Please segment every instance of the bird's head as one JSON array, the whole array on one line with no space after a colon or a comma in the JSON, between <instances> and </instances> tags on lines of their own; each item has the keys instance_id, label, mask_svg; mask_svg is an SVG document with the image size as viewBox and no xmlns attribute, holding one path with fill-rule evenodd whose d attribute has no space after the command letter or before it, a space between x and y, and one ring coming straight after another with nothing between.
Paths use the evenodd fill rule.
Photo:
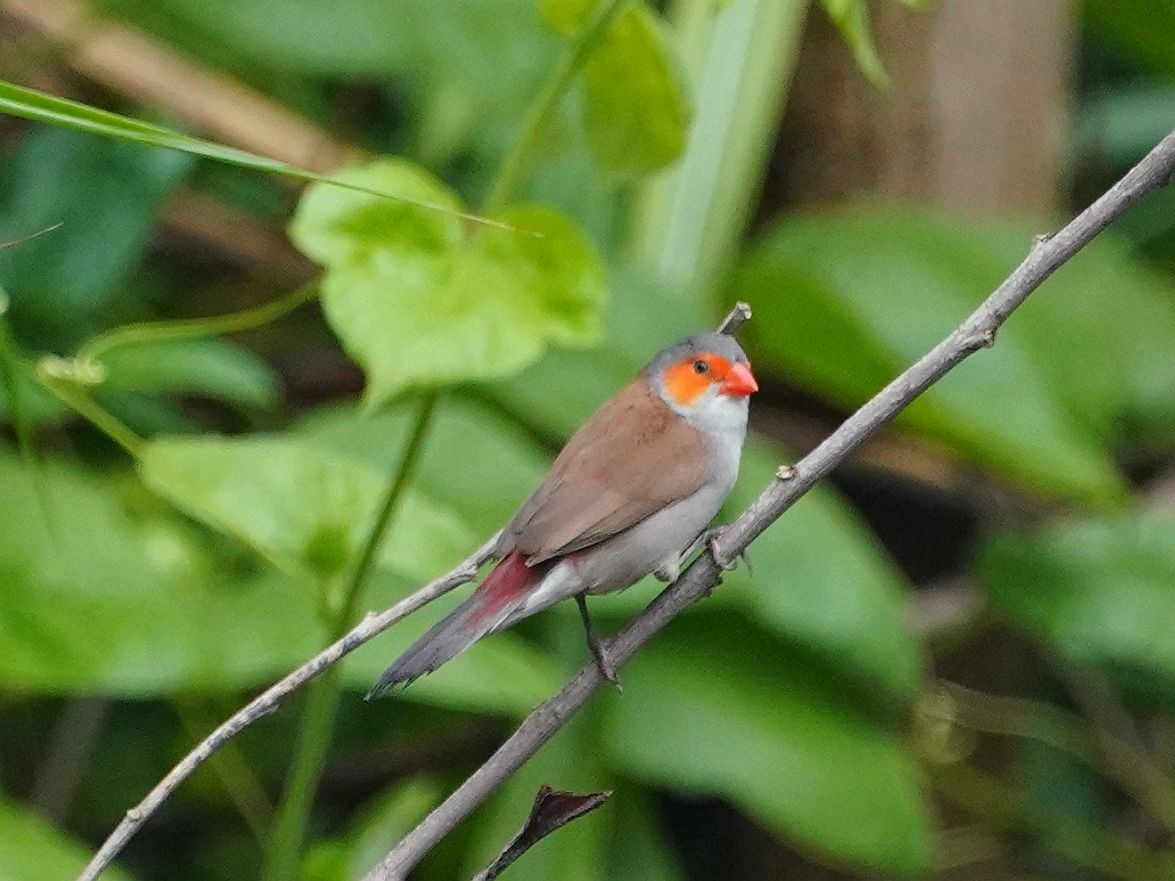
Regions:
<instances>
[{"instance_id":1,"label":"bird's head","mask_svg":"<svg viewBox=\"0 0 1175 881\"><path fill-rule=\"evenodd\" d=\"M653 388L671 409L700 427L720 428L740 424L745 426L748 396L759 389L747 358L739 344L729 335L711 332L695 335L658 353L649 364L646 373Z\"/></svg>"}]
</instances>

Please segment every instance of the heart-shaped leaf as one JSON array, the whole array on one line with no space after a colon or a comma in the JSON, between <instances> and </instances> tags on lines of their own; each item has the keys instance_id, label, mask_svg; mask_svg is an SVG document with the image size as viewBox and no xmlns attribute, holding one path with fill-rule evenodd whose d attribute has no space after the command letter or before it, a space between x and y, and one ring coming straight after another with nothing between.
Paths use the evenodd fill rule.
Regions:
<instances>
[{"instance_id":1,"label":"heart-shaped leaf","mask_svg":"<svg viewBox=\"0 0 1175 881\"><path fill-rule=\"evenodd\" d=\"M315 593L275 571L255 573L237 559L229 566L209 554L208 543L130 481L101 478L50 460L44 467L51 522L47 524L27 468L13 453L0 454L0 687L14 692L97 693L136 698L185 692L224 693L257 686L305 661L325 644L327 635ZM406 693L408 699L473 711L523 713L558 687L558 676L547 658L509 633L484 640L446 666L444 676L425 677ZM346 686L364 692L396 653L403 650L441 612L431 609L403 621L342 664ZM382 609L418 585L381 571L374 573L366 597L368 607ZM453 595L437 602L443 608L460 600ZM323 501L311 492L308 507ZM446 526L435 536L443 546ZM273 512L257 514L260 519L274 519Z\"/></svg>"},{"instance_id":2,"label":"heart-shaped leaf","mask_svg":"<svg viewBox=\"0 0 1175 881\"><path fill-rule=\"evenodd\" d=\"M318 579L336 575L354 560L376 515L388 476L376 468L338 456L305 441L281 436L240 438L161 439L148 442L141 457L140 473L147 484L182 509L219 530L240 539L283 570ZM454 515L411 487L407 490L377 559L381 565L411 581L432 580L472 549L476 541Z\"/></svg>"},{"instance_id":3,"label":"heart-shaped leaf","mask_svg":"<svg viewBox=\"0 0 1175 881\"><path fill-rule=\"evenodd\" d=\"M367 401L376 405L411 387L426 387L493 378L517 372L537 360L549 345L583 346L598 340L606 288L602 270L594 250L575 225L557 213L540 207L511 207L493 215L510 229L487 226L470 227L454 216L324 186L308 188L289 231L297 246L326 267L322 293L326 317L350 354L364 367L368 376ZM455 209L461 204L445 186L411 163L389 159L341 173L341 180L371 188L385 187Z\"/></svg>"}]
</instances>

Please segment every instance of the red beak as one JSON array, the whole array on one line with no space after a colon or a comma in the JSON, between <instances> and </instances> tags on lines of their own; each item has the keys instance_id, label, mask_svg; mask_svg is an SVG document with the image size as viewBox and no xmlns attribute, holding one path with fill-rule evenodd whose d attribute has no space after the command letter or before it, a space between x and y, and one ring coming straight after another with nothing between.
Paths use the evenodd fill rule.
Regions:
<instances>
[{"instance_id":1,"label":"red beak","mask_svg":"<svg viewBox=\"0 0 1175 881\"><path fill-rule=\"evenodd\" d=\"M727 374L726 378L720 387L720 392L729 396L738 397L750 395L758 390L758 385L751 371L749 364L740 362L733 365Z\"/></svg>"}]
</instances>

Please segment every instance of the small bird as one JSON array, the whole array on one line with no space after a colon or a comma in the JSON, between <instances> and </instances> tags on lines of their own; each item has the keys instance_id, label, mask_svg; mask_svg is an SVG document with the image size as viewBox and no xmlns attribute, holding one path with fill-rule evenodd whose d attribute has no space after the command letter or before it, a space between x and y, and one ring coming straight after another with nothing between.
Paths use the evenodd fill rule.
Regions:
<instances>
[{"instance_id":1,"label":"small bird","mask_svg":"<svg viewBox=\"0 0 1175 881\"><path fill-rule=\"evenodd\" d=\"M758 387L745 353L730 335L711 332L697 334L658 353L633 381L604 403L564 446L539 488L527 499L502 532L492 556L501 560L470 596L403 653L382 675L367 697L376 697L434 670L483 637L568 598L577 599L591 650L603 675L618 685L592 627L584 596L622 590L651 573L666 582L675 580L684 561L708 536L708 527L735 483L747 427L748 398Z\"/></svg>"}]
</instances>

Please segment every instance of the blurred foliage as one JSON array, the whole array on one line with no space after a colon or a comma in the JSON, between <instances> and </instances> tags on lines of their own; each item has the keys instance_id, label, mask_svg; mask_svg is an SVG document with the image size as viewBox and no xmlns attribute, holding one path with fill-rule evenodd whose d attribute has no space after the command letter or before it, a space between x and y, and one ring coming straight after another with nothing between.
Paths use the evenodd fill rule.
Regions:
<instances>
[{"instance_id":1,"label":"blurred foliage","mask_svg":"<svg viewBox=\"0 0 1175 881\"><path fill-rule=\"evenodd\" d=\"M179 107L139 105L61 72L68 55L40 46L27 81L83 101L0 81L0 112L29 121L0 127L0 371L0 881L71 877L89 848L209 726L328 641L343 615L386 606L449 567L500 526L539 481L561 442L660 346L715 322L735 297L756 309L743 335L762 383L740 479L723 516L734 516L774 479L791 423L835 423L951 330L1058 218L961 219L913 206L852 205L783 216L766 203L751 242L743 235L798 47L805 9L767 9L754 0L656 4L635 0L340 0L94 0L91 7L296 110L357 149L355 164L325 177L184 134ZM1168 866L1173 831L1148 794L1170 790L1171 760L1133 733L1131 712L1159 742L1172 731L1175 521L1147 495L1175 458L1175 196L1150 200L1050 280L1003 329L994 351L977 354L900 416L894 434L948 478L903 477L905 493L965 505L974 524L950 539L960 562L947 574L976 581L991 610L945 644L912 629L910 545L932 544L871 465L811 493L753 545L754 572L740 566L711 600L689 610L623 671L625 694L602 694L420 867L421 880L467 877L486 864L522 824L538 786L617 792L607 806L539 843L506 877L624 881L752 877L744 849L778 860L778 840L831 867L787 876L915 876L951 862L938 790L973 814L1024 871L1055 878L1139 877L1122 861ZM385 704L358 700L385 664L456 602L450 595L351 655L339 671L324 774L300 854L303 881L356 879L466 775L508 729L587 658L575 608L558 608L485 641ZM1175 21L1168 3L1080 3L1081 77L1070 147L1074 203L1099 192L1170 127L1175 98ZM240 736L223 762L196 774L125 855L135 877L220 880L256 875L263 849L245 833L271 813L305 729L295 705ZM968 707L931 715L934 671L978 668L1010 642L1036 699L974 728L1015 736L1007 791L982 774ZM1079 762L1030 741L1069 701L1060 689L1077 668L1112 684L1110 709L1078 703L1078 741L1144 750L1143 781L1110 761ZM289 250L221 254L182 195L215 201L248 243L288 221ZM823 0L865 78L889 81L862 0ZM650 582L591 605L608 630L642 608L658 588ZM102 720L67 732L78 706L96 699ZM408 487L385 518L378 512L402 468ZM373 532L383 538L366 579L359 564ZM313 182L293 205L288 177ZM415 435L423 437L418 463L402 464Z\"/></svg>"}]
</instances>

